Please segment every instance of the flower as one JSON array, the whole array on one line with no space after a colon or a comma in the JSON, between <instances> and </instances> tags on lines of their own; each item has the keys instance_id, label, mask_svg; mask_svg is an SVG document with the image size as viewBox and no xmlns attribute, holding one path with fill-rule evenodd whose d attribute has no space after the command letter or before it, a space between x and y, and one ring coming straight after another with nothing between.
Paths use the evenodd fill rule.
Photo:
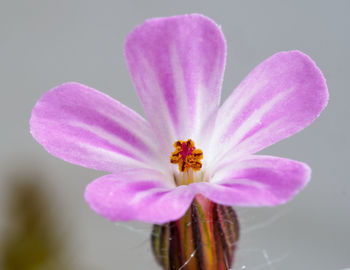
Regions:
<instances>
[{"instance_id":1,"label":"flower","mask_svg":"<svg viewBox=\"0 0 350 270\"><path fill-rule=\"evenodd\" d=\"M242 206L272 206L285 203L308 183L311 171L307 164L283 158L254 154L259 151L298 132L315 120L326 105L328 98L328 90L322 73L308 56L298 51L280 52L270 57L255 68L233 92L225 102L219 107L226 53L226 43L220 28L209 18L196 14L152 19L135 28L127 37L125 51L127 65L148 121L135 112L103 93L78 83L67 83L54 88L43 95L33 109L30 125L32 135L49 153L66 161L110 173L94 181L87 186L85 194L86 201L97 213L112 221L137 220L159 224L178 219L185 213L197 193L218 204Z\"/></svg>"}]
</instances>

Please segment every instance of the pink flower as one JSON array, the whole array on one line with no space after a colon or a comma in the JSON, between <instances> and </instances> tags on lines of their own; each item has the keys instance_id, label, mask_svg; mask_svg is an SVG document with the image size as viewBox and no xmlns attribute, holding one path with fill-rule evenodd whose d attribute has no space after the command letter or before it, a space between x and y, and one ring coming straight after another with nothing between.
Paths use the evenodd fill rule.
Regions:
<instances>
[{"instance_id":1,"label":"pink flower","mask_svg":"<svg viewBox=\"0 0 350 270\"><path fill-rule=\"evenodd\" d=\"M65 83L45 93L33 108L30 124L32 135L49 153L66 161L90 168L111 172L87 185L85 198L93 210L112 221L137 220L154 223L163 223L180 218L186 211L196 194L201 194L218 204L241 206L272 206L287 202L309 182L311 170L306 164L283 158L253 154L300 131L315 120L327 104L328 92L324 77L313 61L306 55L298 51L280 52L269 58L255 68L243 81L223 104L219 107L226 53L226 43L220 28L211 20L200 14L151 19L134 29L127 38L125 46L126 61L134 84L148 120L105 94L78 83ZM186 149L180 147L190 139L190 143ZM174 144L177 140L179 149L175 151ZM201 157L192 159L195 152Z\"/></svg>"}]
</instances>

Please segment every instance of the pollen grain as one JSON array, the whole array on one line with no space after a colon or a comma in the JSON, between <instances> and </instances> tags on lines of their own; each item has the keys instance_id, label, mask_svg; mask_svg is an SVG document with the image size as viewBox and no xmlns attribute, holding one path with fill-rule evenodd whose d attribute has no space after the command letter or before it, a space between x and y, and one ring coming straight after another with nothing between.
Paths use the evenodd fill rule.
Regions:
<instances>
[{"instance_id":1,"label":"pollen grain","mask_svg":"<svg viewBox=\"0 0 350 270\"><path fill-rule=\"evenodd\" d=\"M198 149L195 148L194 142L190 139L186 141L177 140L174 144L175 151L171 154L170 158L170 162L173 164L178 164L179 170L181 172L187 172L191 167L194 171L198 171L200 170L202 166L201 159L203 159L203 154L202 150Z\"/></svg>"}]
</instances>

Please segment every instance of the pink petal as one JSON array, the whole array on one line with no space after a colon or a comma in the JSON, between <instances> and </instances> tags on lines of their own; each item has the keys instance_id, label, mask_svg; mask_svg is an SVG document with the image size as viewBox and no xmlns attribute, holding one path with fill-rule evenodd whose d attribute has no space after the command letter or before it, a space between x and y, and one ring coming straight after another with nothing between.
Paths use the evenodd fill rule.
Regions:
<instances>
[{"instance_id":1,"label":"pink petal","mask_svg":"<svg viewBox=\"0 0 350 270\"><path fill-rule=\"evenodd\" d=\"M138 167L153 167L158 163L155 157L155 149L153 133L147 122L136 113L108 96L89 87L76 83L66 83L49 91L42 96L33 109L30 124L31 132L33 136L49 153L66 161L91 168L113 172Z\"/></svg>"},{"instance_id":2,"label":"pink petal","mask_svg":"<svg viewBox=\"0 0 350 270\"><path fill-rule=\"evenodd\" d=\"M327 104L328 98L328 92L325 80L320 70L308 56L298 51L280 52L266 60L254 69L231 95L220 109L217 119L214 138L212 148L217 151L211 156L217 161L225 157L226 161L241 155L254 153L296 133L306 127L316 119ZM212 165L216 166L212 160Z\"/></svg>"},{"instance_id":3,"label":"pink petal","mask_svg":"<svg viewBox=\"0 0 350 270\"><path fill-rule=\"evenodd\" d=\"M221 87L225 62L226 47L223 35L219 27L209 18L196 14L165 18L150 19L133 30L126 40L125 49L126 60L135 87L139 96L145 112L167 155L172 151L172 143L179 139L184 140L190 138L194 139L196 145L200 144L196 138L203 132L203 125L216 110L219 104ZM205 134L209 135L207 130Z\"/></svg>"},{"instance_id":4,"label":"pink petal","mask_svg":"<svg viewBox=\"0 0 350 270\"><path fill-rule=\"evenodd\" d=\"M210 183L205 182L194 184L196 190L210 199L215 202L226 205L247 206L271 206L281 204L288 201L306 185L310 178L311 170L306 164L288 159L268 156L250 156L240 161L233 163L224 164L217 170Z\"/></svg>"},{"instance_id":5,"label":"pink petal","mask_svg":"<svg viewBox=\"0 0 350 270\"><path fill-rule=\"evenodd\" d=\"M136 220L153 223L163 223L180 218L184 214L194 198L194 193L189 186L182 186L176 187L170 184L169 177L154 170L139 169L141 170L133 170L126 172L104 176L96 180L87 186L85 194L86 201L94 211L112 221L123 221Z\"/></svg>"}]
</instances>

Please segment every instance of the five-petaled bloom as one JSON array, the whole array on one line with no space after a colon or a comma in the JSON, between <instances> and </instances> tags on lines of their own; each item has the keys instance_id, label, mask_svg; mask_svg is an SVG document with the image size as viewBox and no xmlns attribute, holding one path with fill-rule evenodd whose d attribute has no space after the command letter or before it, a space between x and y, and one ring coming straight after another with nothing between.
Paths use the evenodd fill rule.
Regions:
<instances>
[{"instance_id":1,"label":"five-petaled bloom","mask_svg":"<svg viewBox=\"0 0 350 270\"><path fill-rule=\"evenodd\" d=\"M308 56L298 51L280 52L267 59L255 68L219 108L220 96L225 64L226 46L224 37L219 27L211 20L201 15L189 15L150 19L134 29L127 38L125 46L126 61L148 121L135 112L102 93L78 83L66 83L46 92L34 107L30 123L32 136L51 154L69 162L111 173L96 180L87 186L85 197L88 203L96 212L112 221L137 220L154 223L163 223L178 219L185 213L197 193L201 194L217 204L243 206L271 206L286 202L305 186L310 178L310 169L306 164L283 158L253 154L303 129L316 119L326 105L328 98L327 87L322 73Z\"/></svg>"}]
</instances>

